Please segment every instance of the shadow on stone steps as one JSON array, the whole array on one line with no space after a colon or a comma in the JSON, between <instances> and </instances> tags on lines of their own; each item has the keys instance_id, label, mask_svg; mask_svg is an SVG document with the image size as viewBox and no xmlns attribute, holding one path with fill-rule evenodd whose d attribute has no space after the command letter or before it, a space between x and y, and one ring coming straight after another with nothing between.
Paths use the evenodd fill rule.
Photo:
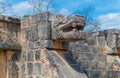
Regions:
<instances>
[{"instance_id":1,"label":"shadow on stone steps","mask_svg":"<svg viewBox=\"0 0 120 78\"><path fill-rule=\"evenodd\" d=\"M51 65L56 68L58 73L60 77L61 78L88 78L84 71L79 68L81 67L78 67L76 61L75 63L74 59L72 59L71 55L69 53L65 54L65 58L61 57L56 51L52 50L47 50L45 51L47 56L49 60Z\"/></svg>"}]
</instances>

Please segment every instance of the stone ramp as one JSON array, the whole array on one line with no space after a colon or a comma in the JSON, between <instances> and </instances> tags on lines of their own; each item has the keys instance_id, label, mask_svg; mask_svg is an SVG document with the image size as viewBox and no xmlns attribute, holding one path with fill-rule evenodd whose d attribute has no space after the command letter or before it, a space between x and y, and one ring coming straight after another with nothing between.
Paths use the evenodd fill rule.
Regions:
<instances>
[{"instance_id":1,"label":"stone ramp","mask_svg":"<svg viewBox=\"0 0 120 78\"><path fill-rule=\"evenodd\" d=\"M74 61L72 61L74 60L70 58L72 57L68 54L70 53L66 53L65 56L65 58L61 57L56 51L52 50L46 50L46 54L49 60L51 65L54 67L56 67L58 73L60 77L61 78L88 78L84 72L83 70L82 70L78 67L76 62Z\"/></svg>"},{"instance_id":2,"label":"stone ramp","mask_svg":"<svg viewBox=\"0 0 120 78\"><path fill-rule=\"evenodd\" d=\"M76 60L74 59L73 58L72 54L69 52L64 52L64 58L71 67L78 72L83 72L83 68L82 70L78 65Z\"/></svg>"}]
</instances>

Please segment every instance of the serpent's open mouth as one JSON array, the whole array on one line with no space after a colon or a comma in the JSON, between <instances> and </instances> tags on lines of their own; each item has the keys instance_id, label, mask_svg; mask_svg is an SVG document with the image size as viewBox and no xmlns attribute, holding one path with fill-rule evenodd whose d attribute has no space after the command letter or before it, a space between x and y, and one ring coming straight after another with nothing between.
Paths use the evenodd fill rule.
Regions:
<instances>
[{"instance_id":1,"label":"serpent's open mouth","mask_svg":"<svg viewBox=\"0 0 120 78\"><path fill-rule=\"evenodd\" d=\"M53 34L52 35L53 39L66 40L72 40L75 39L73 40L78 39L76 40L81 39L85 39L86 38L86 34L87 33L83 32L83 29L85 25L85 21L84 17L77 15L71 16L73 17L69 17L59 16L59 15L55 17L55 18L59 20L53 22L52 24L53 26L52 25L53 30Z\"/></svg>"},{"instance_id":2,"label":"serpent's open mouth","mask_svg":"<svg viewBox=\"0 0 120 78\"><path fill-rule=\"evenodd\" d=\"M75 24L77 25L72 25L66 26L61 29L63 32L69 32L73 30L74 29L79 30L77 31L82 30L83 30L83 26L81 25Z\"/></svg>"},{"instance_id":3,"label":"serpent's open mouth","mask_svg":"<svg viewBox=\"0 0 120 78\"><path fill-rule=\"evenodd\" d=\"M61 37L63 39L78 39L86 36L82 36L86 34L82 32L84 25L83 25L80 23L70 23L60 28L61 32L59 35L61 35L57 37Z\"/></svg>"}]
</instances>

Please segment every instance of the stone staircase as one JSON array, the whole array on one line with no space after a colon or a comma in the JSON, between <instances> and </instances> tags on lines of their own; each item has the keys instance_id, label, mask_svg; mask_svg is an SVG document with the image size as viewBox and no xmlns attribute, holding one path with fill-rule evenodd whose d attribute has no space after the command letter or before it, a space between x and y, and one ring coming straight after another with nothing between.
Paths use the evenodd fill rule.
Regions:
<instances>
[{"instance_id":1,"label":"stone staircase","mask_svg":"<svg viewBox=\"0 0 120 78\"><path fill-rule=\"evenodd\" d=\"M69 65L75 70L79 72L83 72L84 70L79 67L76 60L74 59L73 58L72 54L71 53L66 51L65 53L64 51L64 58Z\"/></svg>"},{"instance_id":2,"label":"stone staircase","mask_svg":"<svg viewBox=\"0 0 120 78\"><path fill-rule=\"evenodd\" d=\"M57 70L60 77L61 78L88 78L84 71L81 69L80 68L77 64L77 63L73 58L72 60L72 55L68 52L63 52L63 56L59 55L60 54L53 50L46 50L46 54L52 66L53 64L54 68L55 66Z\"/></svg>"}]
</instances>

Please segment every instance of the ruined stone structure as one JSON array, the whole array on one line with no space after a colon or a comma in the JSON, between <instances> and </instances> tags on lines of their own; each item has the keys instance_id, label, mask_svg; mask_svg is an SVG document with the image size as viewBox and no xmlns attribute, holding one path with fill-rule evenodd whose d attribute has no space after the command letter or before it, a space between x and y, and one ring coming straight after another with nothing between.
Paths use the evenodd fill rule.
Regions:
<instances>
[{"instance_id":1,"label":"ruined stone structure","mask_svg":"<svg viewBox=\"0 0 120 78\"><path fill-rule=\"evenodd\" d=\"M72 53L73 57L77 62L79 66L83 69L85 69L87 74L88 78L120 78L120 30L115 29L111 29L111 30L100 31L92 34L92 36L84 40L72 42L69 43L69 51Z\"/></svg>"},{"instance_id":2,"label":"ruined stone structure","mask_svg":"<svg viewBox=\"0 0 120 78\"><path fill-rule=\"evenodd\" d=\"M0 32L0 41L1 39L0 46L0 69L1 73L0 74L0 78L120 78L120 30L107 30L101 31L94 33L87 32L83 32L83 29L85 25L85 18L79 15L75 15L68 17L62 15L56 14L46 13L42 13L40 14L31 16L23 18L21 21L18 19L13 18L4 16L0 16Z\"/></svg>"},{"instance_id":3,"label":"ruined stone structure","mask_svg":"<svg viewBox=\"0 0 120 78\"><path fill-rule=\"evenodd\" d=\"M20 40L21 42L20 38L21 40L20 35L20 21L21 20L17 19L14 18L1 15L0 16L0 78L18 78L20 67L20 59L19 61L20 57L21 48L20 44L21 44Z\"/></svg>"},{"instance_id":4,"label":"ruined stone structure","mask_svg":"<svg viewBox=\"0 0 120 78\"><path fill-rule=\"evenodd\" d=\"M86 36L84 32L80 31L83 29L84 25L85 22L83 17L77 15L70 17L68 17L60 15L55 15L48 13L45 13L41 14L28 17L22 20L21 35L22 33L22 51L21 55L22 69L22 78L30 78L34 77L39 78L81 78L79 77L87 78L87 77L83 70L79 69L81 68L77 66L77 63L69 59L65 58L65 56L68 57L66 56L70 57L71 56L68 51L67 53L66 45L67 45L65 42L70 39L81 39L86 38L83 36ZM71 58L72 60L72 57Z\"/></svg>"}]
</instances>

